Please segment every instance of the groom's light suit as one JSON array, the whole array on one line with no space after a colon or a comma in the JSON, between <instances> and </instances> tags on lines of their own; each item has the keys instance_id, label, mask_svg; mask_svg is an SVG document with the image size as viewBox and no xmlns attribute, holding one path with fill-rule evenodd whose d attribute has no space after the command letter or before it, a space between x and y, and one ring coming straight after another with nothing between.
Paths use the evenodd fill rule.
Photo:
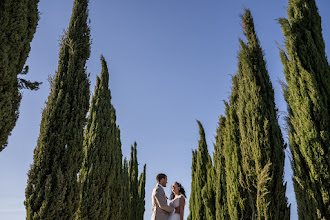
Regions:
<instances>
[{"instance_id":1,"label":"groom's light suit","mask_svg":"<svg viewBox=\"0 0 330 220\"><path fill-rule=\"evenodd\" d=\"M152 196L153 214L151 220L167 220L168 218L168 213L173 213L175 209L174 208L167 205L167 202L165 192L163 188L160 184L157 184L153 191Z\"/></svg>"}]
</instances>

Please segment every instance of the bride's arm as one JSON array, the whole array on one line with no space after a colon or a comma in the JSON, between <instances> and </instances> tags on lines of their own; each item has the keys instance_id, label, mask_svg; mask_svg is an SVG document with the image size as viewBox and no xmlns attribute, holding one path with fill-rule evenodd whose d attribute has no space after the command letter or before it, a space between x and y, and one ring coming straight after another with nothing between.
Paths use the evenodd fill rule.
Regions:
<instances>
[{"instance_id":1,"label":"bride's arm","mask_svg":"<svg viewBox=\"0 0 330 220\"><path fill-rule=\"evenodd\" d=\"M181 196L180 199L180 220L183 220L184 212L185 200L184 196Z\"/></svg>"}]
</instances>

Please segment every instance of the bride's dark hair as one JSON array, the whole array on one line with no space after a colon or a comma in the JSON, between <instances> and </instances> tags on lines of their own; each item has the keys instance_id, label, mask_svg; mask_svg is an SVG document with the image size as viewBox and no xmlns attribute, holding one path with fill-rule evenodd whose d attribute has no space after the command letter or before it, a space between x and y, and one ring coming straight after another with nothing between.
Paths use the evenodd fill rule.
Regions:
<instances>
[{"instance_id":1,"label":"bride's dark hair","mask_svg":"<svg viewBox=\"0 0 330 220\"><path fill-rule=\"evenodd\" d=\"M177 186L181 189L179 189L179 193L180 195L184 195L185 198L186 196L185 191L181 184L177 182L173 183L178 185ZM170 197L170 200L173 200L175 196L172 190Z\"/></svg>"}]
</instances>

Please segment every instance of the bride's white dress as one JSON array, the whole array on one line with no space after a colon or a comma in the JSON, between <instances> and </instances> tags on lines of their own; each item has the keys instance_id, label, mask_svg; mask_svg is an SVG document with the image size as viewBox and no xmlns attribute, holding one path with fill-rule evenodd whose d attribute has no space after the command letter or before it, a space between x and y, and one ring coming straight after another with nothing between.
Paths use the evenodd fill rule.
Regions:
<instances>
[{"instance_id":1,"label":"bride's white dress","mask_svg":"<svg viewBox=\"0 0 330 220\"><path fill-rule=\"evenodd\" d=\"M174 199L170 202L170 206L174 207L175 208L180 206L180 200L181 196L182 196L184 195L180 195L180 196ZM169 214L168 220L180 220L180 214L175 213L173 214Z\"/></svg>"}]
</instances>

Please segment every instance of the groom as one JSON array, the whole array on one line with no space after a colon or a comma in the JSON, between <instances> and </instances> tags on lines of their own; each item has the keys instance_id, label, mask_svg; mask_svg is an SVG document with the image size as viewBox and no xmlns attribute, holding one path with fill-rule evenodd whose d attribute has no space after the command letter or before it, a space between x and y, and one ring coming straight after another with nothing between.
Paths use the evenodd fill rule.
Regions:
<instances>
[{"instance_id":1,"label":"groom","mask_svg":"<svg viewBox=\"0 0 330 220\"><path fill-rule=\"evenodd\" d=\"M153 214L151 220L167 220L168 218L168 214L171 213L179 213L181 209L176 209L172 207L167 205L167 200L163 186L164 187L166 187L167 181L167 177L165 174L161 173L156 176L157 184L153 191L152 196Z\"/></svg>"}]
</instances>

